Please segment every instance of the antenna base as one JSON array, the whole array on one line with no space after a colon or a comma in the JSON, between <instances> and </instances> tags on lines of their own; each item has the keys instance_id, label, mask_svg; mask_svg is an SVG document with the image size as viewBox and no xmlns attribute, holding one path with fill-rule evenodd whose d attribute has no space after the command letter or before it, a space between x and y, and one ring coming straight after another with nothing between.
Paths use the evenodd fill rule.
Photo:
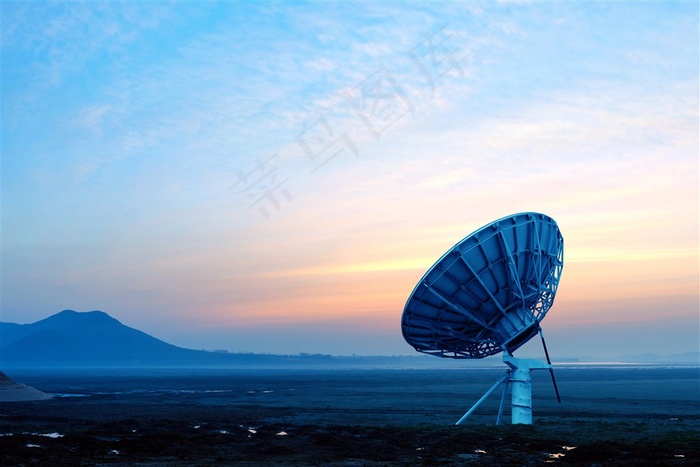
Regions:
<instances>
[{"instance_id":1,"label":"antenna base","mask_svg":"<svg viewBox=\"0 0 700 467\"><path fill-rule=\"evenodd\" d=\"M534 359L520 359L504 354L502 359L512 370L510 380L511 388L511 402L512 424L519 424L532 425L532 392L531 371L540 369L547 370L552 369L551 365L542 361Z\"/></svg>"},{"instance_id":2,"label":"antenna base","mask_svg":"<svg viewBox=\"0 0 700 467\"><path fill-rule=\"evenodd\" d=\"M531 370L551 370L553 365L536 359L524 359L516 358L508 354L503 354L502 361L510 367L506 372L472 407L455 425L459 425L463 423L489 395L495 391L498 386L505 383L505 387L496 424L500 424L506 393L510 385L511 387L511 416L512 424L517 424L532 425L532 393Z\"/></svg>"}]
</instances>

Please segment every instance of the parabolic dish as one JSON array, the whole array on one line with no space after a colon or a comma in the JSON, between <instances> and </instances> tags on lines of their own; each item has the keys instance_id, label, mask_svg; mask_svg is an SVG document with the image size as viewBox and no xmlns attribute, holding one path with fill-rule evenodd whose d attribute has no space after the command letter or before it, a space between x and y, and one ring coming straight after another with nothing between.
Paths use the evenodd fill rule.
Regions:
<instances>
[{"instance_id":1,"label":"parabolic dish","mask_svg":"<svg viewBox=\"0 0 700 467\"><path fill-rule=\"evenodd\" d=\"M481 358L505 351L511 353L537 334L540 323L553 303L563 267L563 238L555 221L544 214L530 212L511 215L495 221L479 229L459 242L440 258L426 273L413 290L405 306L401 320L404 339L419 352L450 358Z\"/></svg>"}]
</instances>

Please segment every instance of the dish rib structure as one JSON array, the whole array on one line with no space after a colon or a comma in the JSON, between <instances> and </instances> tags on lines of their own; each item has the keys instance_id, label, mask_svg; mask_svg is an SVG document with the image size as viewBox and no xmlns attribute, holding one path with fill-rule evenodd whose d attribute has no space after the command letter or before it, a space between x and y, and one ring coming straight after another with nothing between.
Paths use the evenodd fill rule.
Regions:
<instances>
[{"instance_id":1,"label":"dish rib structure","mask_svg":"<svg viewBox=\"0 0 700 467\"><path fill-rule=\"evenodd\" d=\"M544 214L529 212L504 217L479 229L459 242L442 256L426 273L413 290L404 308L401 323L404 339L419 352L450 358L481 358L502 352L511 353L536 335L540 328L539 324L553 303L563 268L563 238L555 221Z\"/></svg>"}]
</instances>

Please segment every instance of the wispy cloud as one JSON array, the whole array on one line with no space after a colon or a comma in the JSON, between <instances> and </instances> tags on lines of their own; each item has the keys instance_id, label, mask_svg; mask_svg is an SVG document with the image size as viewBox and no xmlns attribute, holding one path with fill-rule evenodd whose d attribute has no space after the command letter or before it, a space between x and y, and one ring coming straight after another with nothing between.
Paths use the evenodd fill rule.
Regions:
<instances>
[{"instance_id":1,"label":"wispy cloud","mask_svg":"<svg viewBox=\"0 0 700 467\"><path fill-rule=\"evenodd\" d=\"M698 207L697 5L684 4L534 4L441 3L285 4L224 3L220 4L3 4L3 220L4 313L43 313L69 299L91 308L117 308L135 317L147 310L185 322L192 310L226 326L341 320L370 315L387 330L423 271L449 247L486 222L517 211L542 210L557 219L566 239L567 263L560 301L575 310L585 309L589 289L600 287L611 314L630 315L615 298L640 292L658 302L671 293L688 294L697 275ZM274 167L290 196L267 206L268 221L236 184L242 173L263 174ZM681 285L657 286L658 270ZM625 283L620 267L636 269Z\"/></svg>"}]
</instances>

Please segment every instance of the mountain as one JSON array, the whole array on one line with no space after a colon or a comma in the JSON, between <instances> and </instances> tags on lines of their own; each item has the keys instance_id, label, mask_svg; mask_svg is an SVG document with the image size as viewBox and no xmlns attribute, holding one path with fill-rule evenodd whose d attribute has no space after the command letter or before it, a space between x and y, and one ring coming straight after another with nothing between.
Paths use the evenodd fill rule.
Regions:
<instances>
[{"instance_id":1,"label":"mountain","mask_svg":"<svg viewBox=\"0 0 700 467\"><path fill-rule=\"evenodd\" d=\"M106 366L159 365L197 363L210 356L208 352L185 349L166 343L143 332L124 325L104 312L96 311L80 313L70 310L65 310L43 320L31 324L21 325L10 323L0 323L0 367L13 367Z\"/></svg>"},{"instance_id":2,"label":"mountain","mask_svg":"<svg viewBox=\"0 0 700 467\"><path fill-rule=\"evenodd\" d=\"M65 310L43 320L30 324L0 323L0 369L61 368L194 367L277 368L391 368L502 367L500 355L479 360L464 360L444 359L418 354L411 356L337 356L317 354L283 355L230 353L186 349L169 344L134 328L126 326L102 311L80 312ZM698 365L700 356L698 352L663 356L651 354L604 359L610 361L646 364L652 363ZM560 365L594 362L601 359L562 359L555 362Z\"/></svg>"},{"instance_id":3,"label":"mountain","mask_svg":"<svg viewBox=\"0 0 700 467\"><path fill-rule=\"evenodd\" d=\"M460 366L461 362L425 356L412 356L340 357L318 354L281 355L228 353L185 349L167 343L136 329L126 326L102 311L80 312L65 310L43 320L30 324L0 323L0 369L62 368L194 367L276 368L297 367L315 368L324 367L361 368L390 367L433 367L440 363L449 366Z\"/></svg>"}]
</instances>

